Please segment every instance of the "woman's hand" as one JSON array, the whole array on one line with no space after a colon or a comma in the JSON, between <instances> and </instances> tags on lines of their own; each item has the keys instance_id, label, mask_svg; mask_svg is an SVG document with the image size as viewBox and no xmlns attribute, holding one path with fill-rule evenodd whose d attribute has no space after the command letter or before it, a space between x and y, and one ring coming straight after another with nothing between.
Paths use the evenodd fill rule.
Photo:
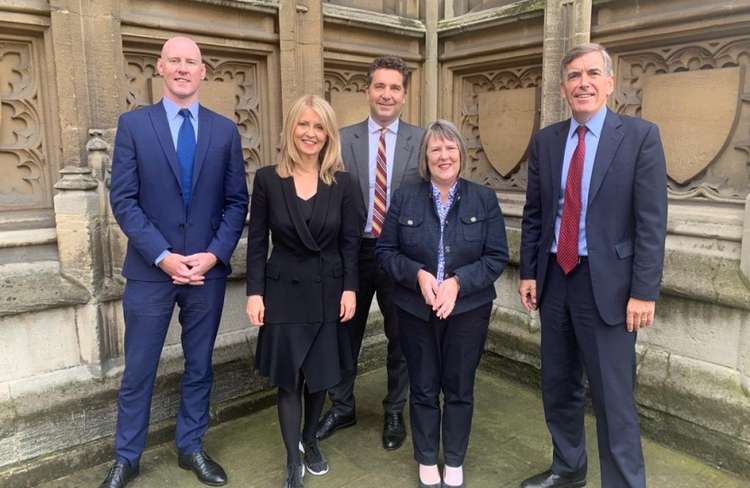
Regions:
<instances>
[{"instance_id":1,"label":"woman's hand","mask_svg":"<svg viewBox=\"0 0 750 488\"><path fill-rule=\"evenodd\" d=\"M340 321L343 322L349 321L354 315L356 310L356 295L354 291L347 290L342 292L341 300L340 305Z\"/></svg>"},{"instance_id":2,"label":"woman's hand","mask_svg":"<svg viewBox=\"0 0 750 488\"><path fill-rule=\"evenodd\" d=\"M421 292L426 304L434 308L436 298L438 290L438 284L436 278L430 273L421 268L418 272L417 277L418 282Z\"/></svg>"},{"instance_id":3,"label":"woman's hand","mask_svg":"<svg viewBox=\"0 0 750 488\"><path fill-rule=\"evenodd\" d=\"M265 309L262 295L252 295L248 297L246 310L250 323L254 326L259 327L264 325L264 311Z\"/></svg>"},{"instance_id":4,"label":"woman's hand","mask_svg":"<svg viewBox=\"0 0 750 488\"><path fill-rule=\"evenodd\" d=\"M433 308L438 318L443 319L447 318L452 312L456 302L458 293L460 287L457 279L452 277L443 281L439 286Z\"/></svg>"}]
</instances>

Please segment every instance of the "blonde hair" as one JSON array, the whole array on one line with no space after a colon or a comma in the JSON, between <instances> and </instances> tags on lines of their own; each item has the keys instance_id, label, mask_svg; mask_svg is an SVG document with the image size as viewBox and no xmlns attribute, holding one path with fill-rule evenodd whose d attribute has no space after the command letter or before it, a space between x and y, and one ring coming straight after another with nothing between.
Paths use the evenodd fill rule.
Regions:
<instances>
[{"instance_id":1,"label":"blonde hair","mask_svg":"<svg viewBox=\"0 0 750 488\"><path fill-rule=\"evenodd\" d=\"M344 171L344 167L341 155L341 147L335 114L331 105L322 98L316 95L304 95L294 102L286 116L282 133L280 152L276 170L280 177L286 178L292 176L295 166L301 159L300 155L294 142L294 133L302 112L305 107L312 109L320 118L324 129L327 135L327 139L319 155L320 172L320 179L327 185L335 184L335 172Z\"/></svg>"},{"instance_id":2,"label":"blonde hair","mask_svg":"<svg viewBox=\"0 0 750 488\"><path fill-rule=\"evenodd\" d=\"M463 170L467 157L467 152L464 140L456 126L448 120L442 119L437 119L429 124L426 128L420 143L420 149L418 158L418 169L420 176L424 179L429 181L431 177L429 168L427 151L431 138L441 139L453 142L458 146L460 158L459 161L459 177Z\"/></svg>"}]
</instances>

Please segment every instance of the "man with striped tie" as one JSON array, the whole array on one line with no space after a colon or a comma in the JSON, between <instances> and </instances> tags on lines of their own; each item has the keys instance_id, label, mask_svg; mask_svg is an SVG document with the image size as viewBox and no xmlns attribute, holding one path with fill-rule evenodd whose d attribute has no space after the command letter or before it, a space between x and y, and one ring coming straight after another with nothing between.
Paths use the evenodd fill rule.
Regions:
<instances>
[{"instance_id":1,"label":"man with striped tie","mask_svg":"<svg viewBox=\"0 0 750 488\"><path fill-rule=\"evenodd\" d=\"M355 316L348 324L353 350L358 357L372 300L375 295L384 319L385 333L388 339L387 362L388 390L383 402L384 414L383 447L388 450L398 449L402 445L406 435L402 412L407 399L408 378L405 360L401 351L395 308L392 302L393 284L375 260L375 243L380 233L392 194L400 185L418 181L419 177L417 161L419 144L424 130L398 119L406 100L409 78L408 68L401 59L393 57L379 57L372 62L368 71L368 84L366 95L370 108L370 115L365 121L341 129L342 156L347 169L359 183L365 205L368 210L359 260L359 286ZM356 375L356 368L328 393L333 405L321 420L317 434L319 440L328 437L336 430L354 425L356 421L354 386Z\"/></svg>"}]
</instances>

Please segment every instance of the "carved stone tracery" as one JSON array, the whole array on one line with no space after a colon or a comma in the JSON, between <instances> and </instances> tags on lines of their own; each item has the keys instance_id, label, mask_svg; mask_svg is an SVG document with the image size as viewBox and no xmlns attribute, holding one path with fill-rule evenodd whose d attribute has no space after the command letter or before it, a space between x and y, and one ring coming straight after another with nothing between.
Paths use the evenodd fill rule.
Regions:
<instances>
[{"instance_id":1,"label":"carved stone tracery","mask_svg":"<svg viewBox=\"0 0 750 488\"><path fill-rule=\"evenodd\" d=\"M203 60L206 66L206 80L211 81L226 82L232 85L234 89L235 104L234 117L240 134L247 174L252 174L262 165L261 148L262 125L258 78L258 63L252 60L241 59L230 56L212 56L204 56ZM159 54L155 51L151 52L132 50L126 48L124 52L127 87L126 92L126 106L128 111L152 104L149 82L152 78L159 76L156 67Z\"/></svg>"},{"instance_id":2,"label":"carved stone tracery","mask_svg":"<svg viewBox=\"0 0 750 488\"><path fill-rule=\"evenodd\" d=\"M48 167L43 136L44 130L40 92L40 72L32 40L22 40L0 39L0 175L0 211L49 208L51 204L51 190L49 186Z\"/></svg>"},{"instance_id":3,"label":"carved stone tracery","mask_svg":"<svg viewBox=\"0 0 750 488\"><path fill-rule=\"evenodd\" d=\"M633 116L640 116L643 96L642 89L645 77L654 75L699 70L707 70L740 66L750 70L750 38L740 37L659 47L655 49L621 53L616 56L616 87L612 106L617 112ZM750 191L750 82L748 73L741 88L742 97L738 101L739 121L724 150L715 161L696 177L682 185L670 179L668 183L671 199L702 198L719 201L742 202Z\"/></svg>"}]
</instances>

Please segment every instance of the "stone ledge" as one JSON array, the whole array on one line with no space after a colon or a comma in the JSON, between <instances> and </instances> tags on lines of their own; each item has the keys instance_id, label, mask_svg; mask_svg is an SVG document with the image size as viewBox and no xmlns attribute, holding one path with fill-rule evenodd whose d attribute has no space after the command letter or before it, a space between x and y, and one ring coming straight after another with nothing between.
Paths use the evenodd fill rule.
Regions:
<instances>
[{"instance_id":1,"label":"stone ledge","mask_svg":"<svg viewBox=\"0 0 750 488\"><path fill-rule=\"evenodd\" d=\"M526 17L533 15L543 17L545 4L545 0L523 0L507 5L465 14L447 19L440 20L438 23L438 34L442 37L459 34L470 31L487 29Z\"/></svg>"},{"instance_id":2,"label":"stone ledge","mask_svg":"<svg viewBox=\"0 0 750 488\"><path fill-rule=\"evenodd\" d=\"M420 20L388 14L331 4L324 2L323 7L324 22L336 23L395 33L412 37L424 38L426 30L424 23Z\"/></svg>"},{"instance_id":3,"label":"stone ledge","mask_svg":"<svg viewBox=\"0 0 750 488\"><path fill-rule=\"evenodd\" d=\"M747 428L750 423L750 397L743 392L741 374L735 370L672 354L652 346L639 346L637 397L644 433L731 471L750 478L750 432ZM540 363L538 335L531 335L526 322L517 314L498 308L490 325L485 356L494 364L493 371L527 384L540 385Z\"/></svg>"},{"instance_id":4,"label":"stone ledge","mask_svg":"<svg viewBox=\"0 0 750 488\"><path fill-rule=\"evenodd\" d=\"M88 302L91 297L85 288L74 283L61 275L58 261L41 261L32 263L15 263L0 265L0 317L27 312L31 312L56 307L83 304Z\"/></svg>"}]
</instances>

